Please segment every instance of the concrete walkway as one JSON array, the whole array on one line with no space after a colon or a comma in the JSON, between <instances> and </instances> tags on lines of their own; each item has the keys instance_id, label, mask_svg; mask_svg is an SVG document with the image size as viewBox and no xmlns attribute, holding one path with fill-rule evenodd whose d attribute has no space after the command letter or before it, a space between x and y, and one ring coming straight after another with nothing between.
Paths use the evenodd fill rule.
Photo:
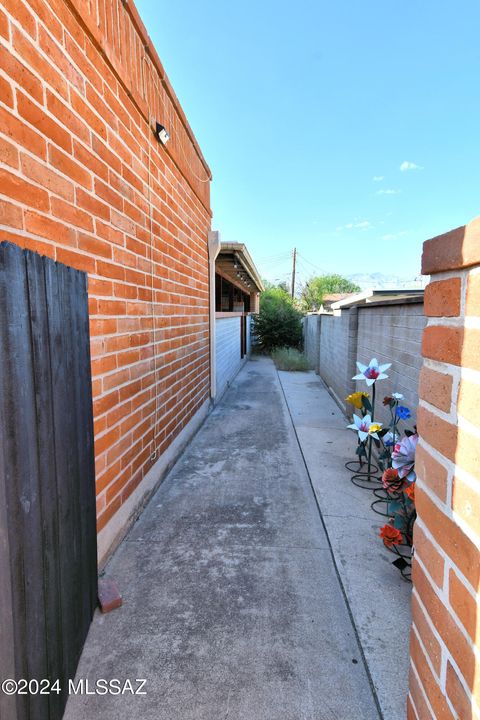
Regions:
<instances>
[{"instance_id":1,"label":"concrete walkway","mask_svg":"<svg viewBox=\"0 0 480 720\"><path fill-rule=\"evenodd\" d=\"M399 572L391 564L394 556L386 550L378 537L379 529L388 519L374 513L370 504L374 498L371 492L357 487L350 482L350 474L344 467L344 463L355 458L356 434L347 429L345 417L329 394L322 380L314 372L304 373L279 372L279 376L291 416L319 505L341 579L383 715L387 720L405 720L408 688L411 585L403 580Z\"/></svg>"},{"instance_id":2,"label":"concrete walkway","mask_svg":"<svg viewBox=\"0 0 480 720\"><path fill-rule=\"evenodd\" d=\"M146 678L146 696L80 695L70 697L64 720L132 720L224 720L378 720L379 714L296 437L274 366L269 359L249 361L172 471L106 569L117 581L124 596L124 607L105 616L97 612L81 660L77 677L89 678L91 685L99 678Z\"/></svg>"}]
</instances>

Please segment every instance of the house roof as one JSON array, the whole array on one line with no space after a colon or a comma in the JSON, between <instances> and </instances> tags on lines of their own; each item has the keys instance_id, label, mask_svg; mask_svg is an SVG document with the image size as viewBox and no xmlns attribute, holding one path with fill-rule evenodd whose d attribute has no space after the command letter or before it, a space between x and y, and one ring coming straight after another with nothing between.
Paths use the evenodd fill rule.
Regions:
<instances>
[{"instance_id":1,"label":"house roof","mask_svg":"<svg viewBox=\"0 0 480 720\"><path fill-rule=\"evenodd\" d=\"M356 293L330 293L323 295L322 305L330 305L335 302L337 302L355 294Z\"/></svg>"},{"instance_id":2,"label":"house roof","mask_svg":"<svg viewBox=\"0 0 480 720\"><path fill-rule=\"evenodd\" d=\"M245 291L250 292L256 289L259 293L265 289L257 269L244 243L222 242L220 248L216 261L216 265L228 275L237 286L246 285ZM250 281L250 287L247 286Z\"/></svg>"},{"instance_id":3,"label":"house roof","mask_svg":"<svg viewBox=\"0 0 480 720\"><path fill-rule=\"evenodd\" d=\"M392 289L386 290L376 290L370 289L358 293L350 294L343 299L333 302L330 307L333 311L355 306L364 305L406 302L423 302L424 289L414 289L410 290L402 289L396 290Z\"/></svg>"}]
</instances>

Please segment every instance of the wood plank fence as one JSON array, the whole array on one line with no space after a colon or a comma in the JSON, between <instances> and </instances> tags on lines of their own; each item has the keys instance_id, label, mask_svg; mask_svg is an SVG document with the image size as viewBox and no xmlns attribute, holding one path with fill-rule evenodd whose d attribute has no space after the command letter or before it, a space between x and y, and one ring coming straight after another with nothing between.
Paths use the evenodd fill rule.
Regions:
<instances>
[{"instance_id":1,"label":"wood plank fence","mask_svg":"<svg viewBox=\"0 0 480 720\"><path fill-rule=\"evenodd\" d=\"M56 720L62 717L67 697L68 679L73 678L97 600L97 576L93 428L86 274L5 242L0 244L0 678L59 681L62 693L7 696L0 692L0 717L4 720Z\"/></svg>"}]
</instances>

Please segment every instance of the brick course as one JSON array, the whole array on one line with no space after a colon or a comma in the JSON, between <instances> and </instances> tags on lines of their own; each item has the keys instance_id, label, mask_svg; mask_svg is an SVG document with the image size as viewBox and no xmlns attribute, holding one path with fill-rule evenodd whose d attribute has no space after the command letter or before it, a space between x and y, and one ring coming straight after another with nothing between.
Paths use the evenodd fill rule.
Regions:
<instances>
[{"instance_id":1,"label":"brick course","mask_svg":"<svg viewBox=\"0 0 480 720\"><path fill-rule=\"evenodd\" d=\"M412 643L409 712L419 718L460 718L466 720L479 717L480 697L480 612L478 596L480 577L480 416L477 406L480 395L480 325L479 320L480 220L476 219L466 226L426 242L424 246L423 271L433 275L425 294L425 310L429 320L423 336L424 365L420 377L418 424L420 436L416 465L418 479L416 497L418 519L414 537L415 547Z\"/></svg>"},{"instance_id":2,"label":"brick course","mask_svg":"<svg viewBox=\"0 0 480 720\"><path fill-rule=\"evenodd\" d=\"M88 3L83 0L2 0L0 19L0 237L88 272L89 284L99 531L103 529L152 467L152 454L161 455L209 396L209 308L207 234L211 225L209 170L151 42L132 3L110 0ZM172 138L167 147L160 146L150 127L151 117L165 124Z\"/></svg>"}]
</instances>

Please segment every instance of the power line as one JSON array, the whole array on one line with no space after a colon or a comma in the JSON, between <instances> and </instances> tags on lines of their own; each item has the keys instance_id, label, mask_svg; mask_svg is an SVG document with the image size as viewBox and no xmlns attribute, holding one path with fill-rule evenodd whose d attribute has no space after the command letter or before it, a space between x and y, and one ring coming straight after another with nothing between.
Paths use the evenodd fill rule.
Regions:
<instances>
[{"instance_id":1,"label":"power line","mask_svg":"<svg viewBox=\"0 0 480 720\"><path fill-rule=\"evenodd\" d=\"M268 256L264 256L260 258L259 257L259 262L274 260L279 259L284 259L291 257L291 255L290 251L286 252L285 252Z\"/></svg>"},{"instance_id":2,"label":"power line","mask_svg":"<svg viewBox=\"0 0 480 720\"><path fill-rule=\"evenodd\" d=\"M310 279L313 275L314 274L311 268L308 268L302 258L298 259L298 255L297 257L297 261L299 264L299 266L305 275Z\"/></svg>"},{"instance_id":3,"label":"power line","mask_svg":"<svg viewBox=\"0 0 480 720\"><path fill-rule=\"evenodd\" d=\"M301 254L299 254L301 258L315 269L322 274L326 274L325 269L320 267L314 263L311 262L311 261Z\"/></svg>"},{"instance_id":4,"label":"power line","mask_svg":"<svg viewBox=\"0 0 480 720\"><path fill-rule=\"evenodd\" d=\"M286 258L284 259L280 259L269 261L263 261L256 263L261 267L265 267L269 270L273 267L275 267L280 266L286 264L287 260Z\"/></svg>"}]
</instances>

